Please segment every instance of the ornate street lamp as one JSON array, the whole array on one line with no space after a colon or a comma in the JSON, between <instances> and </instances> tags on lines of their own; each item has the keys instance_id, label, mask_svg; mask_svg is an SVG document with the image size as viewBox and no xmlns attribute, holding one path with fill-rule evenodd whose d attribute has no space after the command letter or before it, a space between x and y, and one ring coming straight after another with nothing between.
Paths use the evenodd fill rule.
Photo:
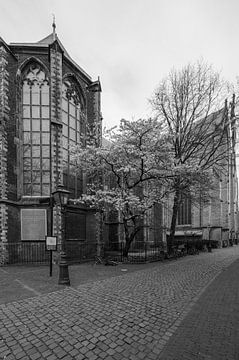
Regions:
<instances>
[{"instance_id":1,"label":"ornate street lamp","mask_svg":"<svg viewBox=\"0 0 239 360\"><path fill-rule=\"evenodd\" d=\"M65 224L66 206L68 202L70 193L69 191L65 189L63 185L58 185L57 189L52 193L52 196L54 200L54 203L60 206L61 210L61 229L62 243L60 255L59 270L59 279L58 284L65 285L70 285L69 273L68 268L68 264L66 258L66 247L65 228Z\"/></svg>"}]
</instances>

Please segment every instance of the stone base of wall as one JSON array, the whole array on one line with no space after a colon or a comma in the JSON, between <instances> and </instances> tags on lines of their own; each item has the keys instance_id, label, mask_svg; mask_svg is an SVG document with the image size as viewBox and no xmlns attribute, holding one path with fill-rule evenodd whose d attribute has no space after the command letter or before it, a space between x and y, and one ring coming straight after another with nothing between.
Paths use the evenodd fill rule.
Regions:
<instances>
[{"instance_id":1,"label":"stone base of wall","mask_svg":"<svg viewBox=\"0 0 239 360\"><path fill-rule=\"evenodd\" d=\"M2 243L0 243L0 266L2 266L8 263L8 252L6 244Z\"/></svg>"}]
</instances>

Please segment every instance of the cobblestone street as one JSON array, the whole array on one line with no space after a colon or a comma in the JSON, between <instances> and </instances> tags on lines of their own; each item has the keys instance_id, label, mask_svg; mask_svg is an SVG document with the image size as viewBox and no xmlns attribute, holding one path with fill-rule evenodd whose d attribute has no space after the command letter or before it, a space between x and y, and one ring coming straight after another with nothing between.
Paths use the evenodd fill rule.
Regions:
<instances>
[{"instance_id":1,"label":"cobblestone street","mask_svg":"<svg viewBox=\"0 0 239 360\"><path fill-rule=\"evenodd\" d=\"M234 278L239 275L239 264L237 260L239 256L239 245L228 248L215 250L211 253L202 253L198 255L185 257L176 261L160 262L144 269L119 276L114 276L92 282L88 282L75 287L67 287L60 290L26 299L0 305L0 359L11 360L32 360L43 359L54 360L87 359L91 360L102 359L113 360L168 359L172 360L191 359L219 359L215 354L210 356L210 350L205 351L203 355L198 355L200 351L178 351L184 340L183 336L189 336L193 328L187 324L187 315L196 313L194 321L202 327L207 320L207 311L203 313L201 318L199 308L195 309L205 295L210 294L205 300L209 309L212 301L216 301L217 290L222 294L225 283L230 276L230 266L234 266ZM239 284L230 297L230 284L226 289L228 293L227 300L223 295L221 300L226 301L227 309L234 302L233 311L238 312L238 304ZM217 336L223 336L225 341L232 337L234 323L230 322L224 332L222 327ZM213 343L209 339L215 329L210 328L206 345L208 350ZM239 354L234 346L233 351L234 357L224 357L220 359L239 359ZM187 331L180 327L186 320ZM220 321L227 321L226 317L221 314ZM198 325L196 335L199 336L200 330ZM216 310L214 316L215 320L217 316ZM187 344L188 350L191 345Z\"/></svg>"}]
</instances>

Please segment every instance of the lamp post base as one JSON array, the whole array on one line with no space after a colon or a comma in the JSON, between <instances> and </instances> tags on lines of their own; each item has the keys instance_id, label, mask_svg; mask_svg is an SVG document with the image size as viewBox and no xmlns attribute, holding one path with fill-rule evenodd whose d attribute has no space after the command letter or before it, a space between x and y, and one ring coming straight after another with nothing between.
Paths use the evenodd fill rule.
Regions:
<instances>
[{"instance_id":1,"label":"lamp post base","mask_svg":"<svg viewBox=\"0 0 239 360\"><path fill-rule=\"evenodd\" d=\"M59 279L58 284L61 285L70 285L69 273L68 269L68 265L66 259L66 254L65 252L61 252L60 256L59 269Z\"/></svg>"}]
</instances>

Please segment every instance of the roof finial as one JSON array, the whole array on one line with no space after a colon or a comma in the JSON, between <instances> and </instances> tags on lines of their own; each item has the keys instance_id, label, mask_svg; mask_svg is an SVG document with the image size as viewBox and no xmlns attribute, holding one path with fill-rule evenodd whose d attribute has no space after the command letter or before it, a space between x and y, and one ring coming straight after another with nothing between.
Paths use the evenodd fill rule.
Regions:
<instances>
[{"instance_id":1,"label":"roof finial","mask_svg":"<svg viewBox=\"0 0 239 360\"><path fill-rule=\"evenodd\" d=\"M52 14L53 18L53 25L52 23L53 31L53 41L57 40L56 39L56 35L55 28L56 30L55 18L55 14Z\"/></svg>"}]
</instances>

